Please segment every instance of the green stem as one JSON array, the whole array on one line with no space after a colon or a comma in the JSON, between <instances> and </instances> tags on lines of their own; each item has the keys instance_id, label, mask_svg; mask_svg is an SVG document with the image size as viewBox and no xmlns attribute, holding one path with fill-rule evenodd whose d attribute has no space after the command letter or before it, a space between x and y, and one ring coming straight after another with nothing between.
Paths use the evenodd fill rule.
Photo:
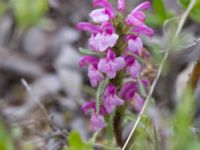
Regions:
<instances>
[{"instance_id":1,"label":"green stem","mask_svg":"<svg viewBox=\"0 0 200 150\"><path fill-rule=\"evenodd\" d=\"M108 121L107 130L107 134L108 142L108 146L112 146L113 142L114 133L113 135L114 131L113 122L114 120L115 112L112 112L109 116L108 114L108 118L107 123Z\"/></svg>"}]
</instances>

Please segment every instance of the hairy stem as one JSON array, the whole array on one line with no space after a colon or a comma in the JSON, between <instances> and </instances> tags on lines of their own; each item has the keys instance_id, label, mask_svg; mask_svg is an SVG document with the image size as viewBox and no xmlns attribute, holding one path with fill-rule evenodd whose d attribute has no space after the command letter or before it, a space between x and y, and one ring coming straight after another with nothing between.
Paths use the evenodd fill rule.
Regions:
<instances>
[{"instance_id":1,"label":"hairy stem","mask_svg":"<svg viewBox=\"0 0 200 150\"><path fill-rule=\"evenodd\" d=\"M120 114L119 109L117 109L115 114L114 121L114 132L117 145L121 147L123 146L122 134L121 121L122 117L121 119L121 112Z\"/></svg>"}]
</instances>

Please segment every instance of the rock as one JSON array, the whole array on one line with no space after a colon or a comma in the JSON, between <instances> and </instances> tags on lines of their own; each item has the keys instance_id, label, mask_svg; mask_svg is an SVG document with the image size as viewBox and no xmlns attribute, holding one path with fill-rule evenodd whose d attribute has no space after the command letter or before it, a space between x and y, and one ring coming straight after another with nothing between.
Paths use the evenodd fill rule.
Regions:
<instances>
[{"instance_id":1,"label":"rock","mask_svg":"<svg viewBox=\"0 0 200 150\"><path fill-rule=\"evenodd\" d=\"M45 33L43 29L38 27L33 27L35 28L30 29L27 33L24 38L23 45L24 49L28 54L38 57L38 56L42 56L46 51L48 48L48 46L51 42L49 38Z\"/></svg>"},{"instance_id":2,"label":"rock","mask_svg":"<svg viewBox=\"0 0 200 150\"><path fill-rule=\"evenodd\" d=\"M57 44L62 45L68 43L72 43L78 40L80 36L80 33L74 29L69 27L65 27L61 28L59 32L58 32L56 36Z\"/></svg>"},{"instance_id":3,"label":"rock","mask_svg":"<svg viewBox=\"0 0 200 150\"><path fill-rule=\"evenodd\" d=\"M59 77L63 87L66 93L67 93L69 97L74 97L72 98L79 97L80 97L81 93L82 78L80 73L78 71L71 69L59 68L57 71Z\"/></svg>"},{"instance_id":4,"label":"rock","mask_svg":"<svg viewBox=\"0 0 200 150\"><path fill-rule=\"evenodd\" d=\"M61 49L61 51L59 55L56 59L55 63L55 67L58 68L66 67L79 68L79 67L78 63L80 58L80 54L77 52L75 48L71 47L72 46L65 44L67 45L64 45Z\"/></svg>"}]
</instances>

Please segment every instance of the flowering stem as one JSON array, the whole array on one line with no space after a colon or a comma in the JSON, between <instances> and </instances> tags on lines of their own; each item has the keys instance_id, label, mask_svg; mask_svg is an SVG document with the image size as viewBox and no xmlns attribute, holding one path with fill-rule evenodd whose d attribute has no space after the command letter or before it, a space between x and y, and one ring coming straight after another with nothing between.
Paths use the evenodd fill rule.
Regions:
<instances>
[{"instance_id":1,"label":"flowering stem","mask_svg":"<svg viewBox=\"0 0 200 150\"><path fill-rule=\"evenodd\" d=\"M123 111L119 108L117 108L114 119L114 132L117 145L121 147L123 146L122 133L121 121L122 119L123 114L121 114L125 112Z\"/></svg>"},{"instance_id":2,"label":"flowering stem","mask_svg":"<svg viewBox=\"0 0 200 150\"><path fill-rule=\"evenodd\" d=\"M108 117L107 133L108 142L108 146L111 146L112 145L113 137L114 136L113 133L114 131L113 124L115 112L112 112Z\"/></svg>"}]
</instances>

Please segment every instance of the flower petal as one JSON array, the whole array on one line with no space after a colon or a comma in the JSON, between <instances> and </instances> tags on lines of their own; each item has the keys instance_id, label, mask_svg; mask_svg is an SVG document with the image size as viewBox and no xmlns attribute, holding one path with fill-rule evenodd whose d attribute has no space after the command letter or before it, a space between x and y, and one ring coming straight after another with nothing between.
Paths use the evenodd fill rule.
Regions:
<instances>
[{"instance_id":1,"label":"flower petal","mask_svg":"<svg viewBox=\"0 0 200 150\"><path fill-rule=\"evenodd\" d=\"M126 8L125 4L125 0L118 0L118 9L120 12L124 12L125 8Z\"/></svg>"},{"instance_id":2,"label":"flower petal","mask_svg":"<svg viewBox=\"0 0 200 150\"><path fill-rule=\"evenodd\" d=\"M139 11L149 9L151 7L151 3L148 1L146 1L142 3L137 6L132 12L134 11L138 11L139 9Z\"/></svg>"},{"instance_id":3,"label":"flower petal","mask_svg":"<svg viewBox=\"0 0 200 150\"><path fill-rule=\"evenodd\" d=\"M77 24L77 29L80 30L88 31L94 34L98 33L99 31L100 33L100 27L90 23L86 22L81 22Z\"/></svg>"},{"instance_id":4,"label":"flower petal","mask_svg":"<svg viewBox=\"0 0 200 150\"><path fill-rule=\"evenodd\" d=\"M89 110L95 110L96 109L96 105L95 102L91 101L87 101L89 102L85 102L81 107L82 112L86 114Z\"/></svg>"},{"instance_id":5,"label":"flower petal","mask_svg":"<svg viewBox=\"0 0 200 150\"><path fill-rule=\"evenodd\" d=\"M126 82L122 87L120 91L120 95L124 100L129 101L127 100L132 100L132 98L133 98L138 87L137 83L136 82L132 82L128 81L130 82Z\"/></svg>"},{"instance_id":6,"label":"flower petal","mask_svg":"<svg viewBox=\"0 0 200 150\"><path fill-rule=\"evenodd\" d=\"M144 34L150 37L152 37L154 33L153 29L152 29L144 24L140 26L139 26L132 30L134 31L132 32L136 32L138 34Z\"/></svg>"},{"instance_id":7,"label":"flower petal","mask_svg":"<svg viewBox=\"0 0 200 150\"><path fill-rule=\"evenodd\" d=\"M90 82L93 87L97 86L98 82L103 80L104 78L103 74L101 72L100 73L98 69L97 71L97 68L93 65L89 65L88 72L88 76L90 80Z\"/></svg>"},{"instance_id":8,"label":"flower petal","mask_svg":"<svg viewBox=\"0 0 200 150\"><path fill-rule=\"evenodd\" d=\"M130 76L131 74L131 77L135 79L136 78L140 75L141 67L137 60L135 60L133 64L129 66L128 65L127 71Z\"/></svg>"},{"instance_id":9,"label":"flower petal","mask_svg":"<svg viewBox=\"0 0 200 150\"><path fill-rule=\"evenodd\" d=\"M113 66L112 66L115 71L118 71L125 67L126 64L124 58L122 57L117 57L113 62Z\"/></svg>"},{"instance_id":10,"label":"flower petal","mask_svg":"<svg viewBox=\"0 0 200 150\"><path fill-rule=\"evenodd\" d=\"M105 127L106 125L105 121L103 116L99 114L93 113L91 117L90 123L92 130L97 131Z\"/></svg>"},{"instance_id":11,"label":"flower petal","mask_svg":"<svg viewBox=\"0 0 200 150\"><path fill-rule=\"evenodd\" d=\"M134 53L140 55L143 48L143 44L141 39L138 37L134 39L130 39L128 42L128 50L129 50Z\"/></svg>"},{"instance_id":12,"label":"flower petal","mask_svg":"<svg viewBox=\"0 0 200 150\"><path fill-rule=\"evenodd\" d=\"M80 60L79 63L80 67L86 66L87 65L92 64L96 65L98 63L99 59L96 57L88 55L85 55L87 56L83 56Z\"/></svg>"},{"instance_id":13,"label":"flower petal","mask_svg":"<svg viewBox=\"0 0 200 150\"><path fill-rule=\"evenodd\" d=\"M106 8L107 13L109 14L110 18L114 18L115 17L115 13L113 8L111 4L110 4L108 0L93 0L93 7L95 7L95 8L99 6L105 8Z\"/></svg>"},{"instance_id":14,"label":"flower petal","mask_svg":"<svg viewBox=\"0 0 200 150\"><path fill-rule=\"evenodd\" d=\"M106 14L106 12L105 8L100 8L102 9L96 9L92 11L89 15L95 23L101 23L105 22L109 20L109 16L110 15Z\"/></svg>"}]
</instances>

